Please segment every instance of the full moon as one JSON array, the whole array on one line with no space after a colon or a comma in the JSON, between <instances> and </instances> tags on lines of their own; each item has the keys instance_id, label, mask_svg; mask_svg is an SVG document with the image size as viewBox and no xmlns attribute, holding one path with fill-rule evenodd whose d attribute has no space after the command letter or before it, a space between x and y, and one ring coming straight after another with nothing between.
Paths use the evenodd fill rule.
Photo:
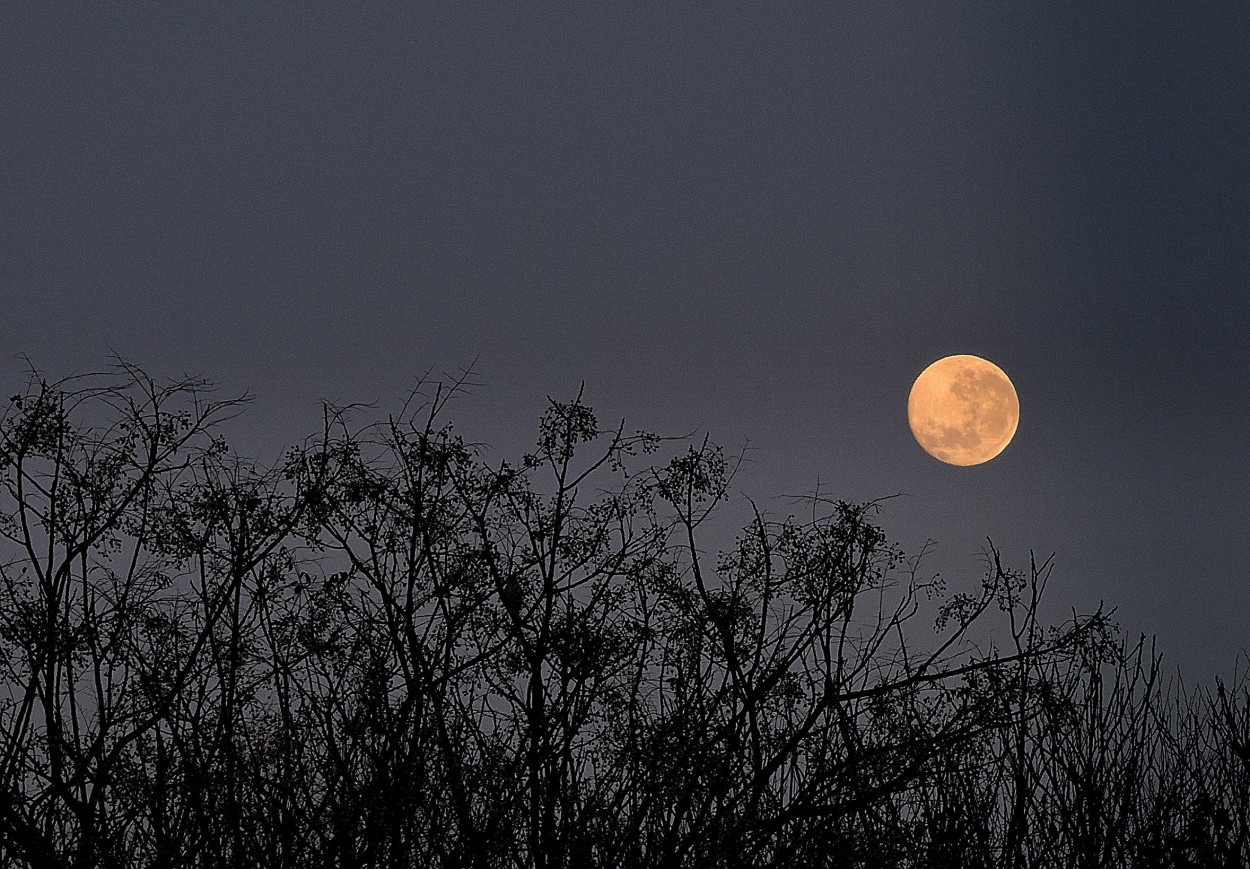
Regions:
<instances>
[{"instance_id":1,"label":"full moon","mask_svg":"<svg viewBox=\"0 0 1250 869\"><path fill-rule=\"evenodd\" d=\"M1000 368L987 360L971 355L955 355L940 359L926 368L913 384L908 401L908 416L911 429L919 445L932 456L946 463L961 466L981 464L998 456L1013 438L1019 422L1019 400L1012 382Z\"/></svg>"}]
</instances>

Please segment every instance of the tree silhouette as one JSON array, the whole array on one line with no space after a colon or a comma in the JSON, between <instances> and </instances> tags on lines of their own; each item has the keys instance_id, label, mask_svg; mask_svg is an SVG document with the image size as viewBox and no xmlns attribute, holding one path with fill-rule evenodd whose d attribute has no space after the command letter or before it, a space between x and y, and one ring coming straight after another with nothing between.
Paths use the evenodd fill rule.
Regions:
<instances>
[{"instance_id":1,"label":"tree silhouette","mask_svg":"<svg viewBox=\"0 0 1250 869\"><path fill-rule=\"evenodd\" d=\"M581 397L548 405L532 453L504 463L463 439L445 417L463 383L422 382L398 414L373 422L362 408L327 408L324 428L269 469L233 455L219 431L244 400L220 400L198 379L163 384L123 363L111 372L48 383L35 375L0 421L3 555L0 559L0 862L12 866L535 867L977 867L1246 865L1250 805L1250 699L1244 679L1203 692L1163 683L1154 647L1122 644L1102 611L1053 628L1037 620L1050 563L1012 572L990 547L983 581L953 593L890 543L876 521L878 507L809 498L807 518L773 517L753 507L742 533L713 552L702 542L730 495L734 464L716 445L603 427Z\"/></svg>"}]
</instances>

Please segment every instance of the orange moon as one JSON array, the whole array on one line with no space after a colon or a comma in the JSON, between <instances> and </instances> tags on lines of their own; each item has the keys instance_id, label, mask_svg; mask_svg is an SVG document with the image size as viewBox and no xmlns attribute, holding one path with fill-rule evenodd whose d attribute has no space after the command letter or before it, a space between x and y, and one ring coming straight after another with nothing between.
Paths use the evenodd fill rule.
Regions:
<instances>
[{"instance_id":1,"label":"orange moon","mask_svg":"<svg viewBox=\"0 0 1250 869\"><path fill-rule=\"evenodd\" d=\"M1019 400L1012 382L1000 368L987 360L973 355L955 355L940 359L926 368L914 382L908 400L908 418L911 429L919 445L932 456L946 463L961 466L981 464L998 456L1015 436L1019 419Z\"/></svg>"}]
</instances>

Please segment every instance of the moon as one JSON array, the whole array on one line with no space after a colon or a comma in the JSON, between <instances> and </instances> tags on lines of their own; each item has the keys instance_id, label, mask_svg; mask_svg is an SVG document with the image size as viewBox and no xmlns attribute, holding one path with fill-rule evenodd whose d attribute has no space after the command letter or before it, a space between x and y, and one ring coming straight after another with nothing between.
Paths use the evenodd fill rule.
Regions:
<instances>
[{"instance_id":1,"label":"moon","mask_svg":"<svg viewBox=\"0 0 1250 869\"><path fill-rule=\"evenodd\" d=\"M972 355L953 355L938 360L927 367L915 380L908 399L908 420L916 440L927 453L946 463L961 466L982 464L998 456L1015 436L1019 419L1019 401L1014 385L1002 369L985 359Z\"/></svg>"}]
</instances>

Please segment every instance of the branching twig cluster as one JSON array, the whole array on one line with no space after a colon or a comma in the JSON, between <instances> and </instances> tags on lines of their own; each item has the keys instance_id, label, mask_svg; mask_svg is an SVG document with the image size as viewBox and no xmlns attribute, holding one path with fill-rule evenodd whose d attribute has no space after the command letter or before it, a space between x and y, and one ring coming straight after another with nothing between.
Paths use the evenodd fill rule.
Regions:
<instances>
[{"instance_id":1,"label":"branching twig cluster","mask_svg":"<svg viewBox=\"0 0 1250 869\"><path fill-rule=\"evenodd\" d=\"M269 470L233 456L216 427L241 407L193 379L165 385L124 364L115 372L47 384L36 376L0 422L0 864L37 867L708 867L1245 865L1250 858L1250 702L1244 682L1195 693L1162 683L1153 647L1116 645L1103 612L1049 629L1036 616L1050 566L1012 573L993 552L981 587L952 594L897 552L874 521L875 506L813 500L810 520L774 519L756 509L739 539L714 558L701 545L708 519L726 500L734 466L716 446L603 428L582 399L549 405L532 454L494 465L444 419L459 384L425 383L396 417L359 425L360 408L327 409L324 430Z\"/></svg>"}]
</instances>

